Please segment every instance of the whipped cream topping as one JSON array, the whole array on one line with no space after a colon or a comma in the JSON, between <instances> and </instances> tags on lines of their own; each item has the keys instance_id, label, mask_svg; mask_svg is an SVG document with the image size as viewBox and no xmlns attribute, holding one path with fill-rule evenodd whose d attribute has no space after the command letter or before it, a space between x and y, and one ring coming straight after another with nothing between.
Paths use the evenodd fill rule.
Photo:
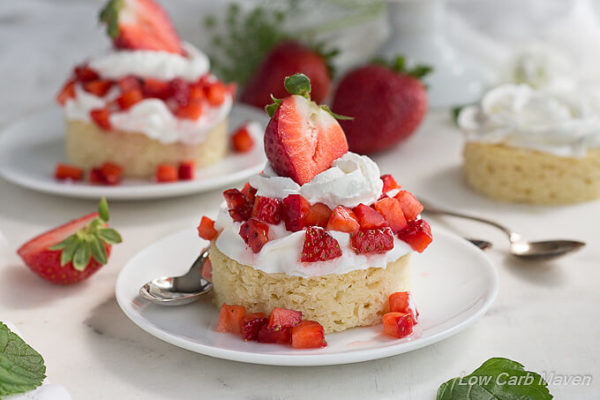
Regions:
<instances>
[{"instance_id":1,"label":"whipped cream topping","mask_svg":"<svg viewBox=\"0 0 600 400\"><path fill-rule=\"evenodd\" d=\"M269 225L269 240L263 247L260 252L255 254L246 244L239 234L241 223L233 221L229 215L226 205L222 205L215 225L217 229L223 229L216 241L217 248L224 254L241 264L251 266L266 273L282 273L293 276L311 277L332 274L343 274L356 270L367 269L371 267L384 268L391 262L412 251L409 245L394 236L394 248L382 254L357 254L350 248L350 234L337 231L328 231L338 242L342 251L342 256L327 261L304 263L300 261L301 254L305 237L305 231L290 232L286 230L284 224L274 225Z\"/></svg>"},{"instance_id":2,"label":"whipped cream topping","mask_svg":"<svg viewBox=\"0 0 600 400\"><path fill-rule=\"evenodd\" d=\"M233 100L228 94L225 100L219 107L205 107L202 115L197 120L181 119L176 117L162 100L153 98L145 99L136 104L126 111L111 113L110 121L113 128L127 132L142 133L151 138L166 144L177 143L198 144L204 141L208 132L224 119L230 112ZM79 83L75 85L75 97L67 101L64 108L64 112L67 119L91 122L90 111L97 108L102 108L115 99L119 94L119 90L115 88L111 89L103 99L85 91Z\"/></svg>"},{"instance_id":3,"label":"whipped cream topping","mask_svg":"<svg viewBox=\"0 0 600 400\"><path fill-rule=\"evenodd\" d=\"M332 209L339 205L354 207L361 203L368 205L376 201L382 194L383 183L380 178L380 171L376 163L369 158L350 152L348 152L333 162L332 167L315 176L311 181L301 186L289 177L279 177L268 164L263 173L250 178L250 184L256 189L258 195L279 198L284 198L291 194L300 194L312 204L320 202L325 204Z\"/></svg>"},{"instance_id":4,"label":"whipped cream topping","mask_svg":"<svg viewBox=\"0 0 600 400\"><path fill-rule=\"evenodd\" d=\"M168 81L176 78L180 78L189 81L195 81L209 72L210 65L208 57L202 52L189 43L183 43L183 47L186 52L186 56L162 51L134 50L112 50L106 54L91 60L88 65L106 79L117 79L129 75L133 75L146 78L151 78Z\"/></svg>"},{"instance_id":5,"label":"whipped cream topping","mask_svg":"<svg viewBox=\"0 0 600 400\"><path fill-rule=\"evenodd\" d=\"M467 133L467 140L490 143L498 143L540 151L563 157L583 157L591 148L600 148L600 103L598 98L581 93L577 94L534 89L527 85L506 84L489 91L478 106L471 106L462 110L458 118L458 124Z\"/></svg>"}]
</instances>

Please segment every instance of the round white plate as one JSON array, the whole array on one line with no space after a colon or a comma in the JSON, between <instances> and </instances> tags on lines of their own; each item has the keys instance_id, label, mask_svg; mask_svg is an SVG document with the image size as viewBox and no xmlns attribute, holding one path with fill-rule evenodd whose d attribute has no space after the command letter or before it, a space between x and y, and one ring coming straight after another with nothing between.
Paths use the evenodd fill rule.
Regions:
<instances>
[{"instance_id":1,"label":"round white plate","mask_svg":"<svg viewBox=\"0 0 600 400\"><path fill-rule=\"evenodd\" d=\"M138 296L138 289L146 282L159 276L184 274L207 242L198 239L196 230L189 229L169 236L148 247L133 257L121 271L116 284L116 298L124 313L143 330L165 341L185 349L214 357L250 363L275 365L296 366L330 365L352 363L388 357L421 348L444 339L464 329L485 313L495 298L498 288L498 278L495 269L483 252L460 237L439 229L434 229L434 242L424 253L413 257L413 294L420 313L419 323L412 336L402 339L394 339L382 335L382 326L355 328L339 333L326 335L327 347L315 350L300 350L281 345L245 342L237 335L217 333L215 329L219 311L211 302L210 295L198 302L178 307L168 307L151 304Z\"/></svg>"},{"instance_id":2,"label":"round white plate","mask_svg":"<svg viewBox=\"0 0 600 400\"><path fill-rule=\"evenodd\" d=\"M27 117L5 128L0 134L0 175L7 180L24 187L38 191L71 197L100 199L103 195L109 199L130 200L171 197L207 191L239 182L261 171L264 167L266 160L261 138L254 138L257 144L250 152L242 154L232 153L215 165L196 171L195 180L170 183L158 183L140 180L125 180L118 186L93 185L85 182L61 182L52 178L57 163L66 161L64 133L64 123L61 109L57 107ZM235 104L230 115L229 130L233 130L247 120L258 121L263 128L268 121L267 114L251 107Z\"/></svg>"}]
</instances>

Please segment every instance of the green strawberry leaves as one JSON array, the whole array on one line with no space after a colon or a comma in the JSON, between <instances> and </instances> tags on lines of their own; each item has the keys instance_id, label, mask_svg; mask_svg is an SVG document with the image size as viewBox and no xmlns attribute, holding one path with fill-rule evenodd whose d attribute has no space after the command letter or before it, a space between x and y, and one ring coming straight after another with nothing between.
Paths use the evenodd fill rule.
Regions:
<instances>
[{"instance_id":1,"label":"green strawberry leaves","mask_svg":"<svg viewBox=\"0 0 600 400\"><path fill-rule=\"evenodd\" d=\"M45 377L46 368L42 356L8 328L8 327L0 321L0 396L6 396L30 391L41 385Z\"/></svg>"},{"instance_id":2,"label":"green strawberry leaves","mask_svg":"<svg viewBox=\"0 0 600 400\"><path fill-rule=\"evenodd\" d=\"M291 76L286 77L284 81L284 86L286 90L292 95L299 95L304 97L310 99L311 86L310 79L306 75L301 73L296 74Z\"/></svg>"},{"instance_id":3,"label":"green strawberry leaves","mask_svg":"<svg viewBox=\"0 0 600 400\"><path fill-rule=\"evenodd\" d=\"M525 370L523 364L504 358L490 358L471 374L466 376L452 379L441 385L437 393L436 400L460 400L464 399L477 400L510 400L517 399L540 400L549 400L553 398L547 387L547 383L539 374Z\"/></svg>"},{"instance_id":4,"label":"green strawberry leaves","mask_svg":"<svg viewBox=\"0 0 600 400\"><path fill-rule=\"evenodd\" d=\"M309 100L310 100L311 85L310 80L305 74L299 73L286 77L284 81L284 86L287 92L291 95L299 95ZM264 107L269 116L272 117L283 100L278 99L271 95L273 103ZM354 118L337 114L331 111L327 105L320 105L320 108L327 112L336 119L343 120L351 120Z\"/></svg>"},{"instance_id":5,"label":"green strawberry leaves","mask_svg":"<svg viewBox=\"0 0 600 400\"><path fill-rule=\"evenodd\" d=\"M105 198L102 198L98 207L98 217L91 222L86 226L57 244L49 248L51 250L62 250L61 257L61 267L72 261L73 268L79 271L84 271L92 258L97 262L102 265L106 264L108 260L106 245L111 245L121 243L122 239L119 233L115 230L106 226L110 216L109 211L108 204Z\"/></svg>"},{"instance_id":6,"label":"green strawberry leaves","mask_svg":"<svg viewBox=\"0 0 600 400\"><path fill-rule=\"evenodd\" d=\"M420 80L433 71L433 67L426 65L418 64L411 68L407 68L405 56L399 55L391 62L381 58L373 59L373 63L389 68L401 74L408 75Z\"/></svg>"},{"instance_id":7,"label":"green strawberry leaves","mask_svg":"<svg viewBox=\"0 0 600 400\"><path fill-rule=\"evenodd\" d=\"M119 14L120 10L124 7L124 0L110 0L100 12L99 17L100 22L106 24L107 30L108 35L112 38L116 38L119 34L118 22L119 18Z\"/></svg>"}]
</instances>

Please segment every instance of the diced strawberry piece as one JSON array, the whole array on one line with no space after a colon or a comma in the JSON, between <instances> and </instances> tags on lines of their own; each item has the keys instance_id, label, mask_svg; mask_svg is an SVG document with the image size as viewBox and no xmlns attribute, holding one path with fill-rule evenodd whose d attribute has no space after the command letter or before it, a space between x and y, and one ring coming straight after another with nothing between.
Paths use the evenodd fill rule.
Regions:
<instances>
[{"instance_id":1,"label":"diced strawberry piece","mask_svg":"<svg viewBox=\"0 0 600 400\"><path fill-rule=\"evenodd\" d=\"M291 344L292 327L280 328L270 328L267 326L263 326L259 331L257 337L257 341L261 343L269 343L289 345Z\"/></svg>"},{"instance_id":2,"label":"diced strawberry piece","mask_svg":"<svg viewBox=\"0 0 600 400\"><path fill-rule=\"evenodd\" d=\"M174 111L174 115L175 115L179 118L185 119L196 120L202 115L203 111L203 106L202 102L198 101L193 101L186 104L181 105Z\"/></svg>"},{"instance_id":3,"label":"diced strawberry piece","mask_svg":"<svg viewBox=\"0 0 600 400\"><path fill-rule=\"evenodd\" d=\"M191 102L196 101L200 101L205 99L205 95L204 84L200 82L197 82L189 86L188 101Z\"/></svg>"},{"instance_id":4,"label":"diced strawberry piece","mask_svg":"<svg viewBox=\"0 0 600 400\"><path fill-rule=\"evenodd\" d=\"M306 262L327 261L341 256L342 252L339 244L335 238L334 238L322 228L313 226L311 226L306 229L305 238L301 255L301 261Z\"/></svg>"},{"instance_id":5,"label":"diced strawberry piece","mask_svg":"<svg viewBox=\"0 0 600 400\"><path fill-rule=\"evenodd\" d=\"M260 221L267 223L276 225L281 222L282 207L282 203L281 199L261 196L256 196L254 204L252 211L252 216Z\"/></svg>"},{"instance_id":6,"label":"diced strawberry piece","mask_svg":"<svg viewBox=\"0 0 600 400\"><path fill-rule=\"evenodd\" d=\"M385 313L382 318L384 326L384 334L397 338L401 338L405 337L409 335L413 332L414 320L413 316L409 313L393 312Z\"/></svg>"},{"instance_id":7,"label":"diced strawberry piece","mask_svg":"<svg viewBox=\"0 0 600 400\"><path fill-rule=\"evenodd\" d=\"M120 183L123 171L122 167L114 163L106 162L101 165L100 170L104 183L111 185L116 185Z\"/></svg>"},{"instance_id":8,"label":"diced strawberry piece","mask_svg":"<svg viewBox=\"0 0 600 400\"><path fill-rule=\"evenodd\" d=\"M254 140L246 126L244 125L233 134L232 139L232 147L235 152L242 152L242 153L250 151L254 146Z\"/></svg>"},{"instance_id":9,"label":"diced strawberry piece","mask_svg":"<svg viewBox=\"0 0 600 400\"><path fill-rule=\"evenodd\" d=\"M117 102L119 106L122 110L128 110L129 108L143 100L143 95L140 89L134 88L136 89L132 89L125 91L117 98Z\"/></svg>"},{"instance_id":10,"label":"diced strawberry piece","mask_svg":"<svg viewBox=\"0 0 600 400\"><path fill-rule=\"evenodd\" d=\"M68 80L64 85L56 97L56 101L62 106L64 106L68 100L74 98L75 96L75 81L73 80Z\"/></svg>"},{"instance_id":11,"label":"diced strawberry piece","mask_svg":"<svg viewBox=\"0 0 600 400\"><path fill-rule=\"evenodd\" d=\"M287 309L275 307L272 311L269 317L268 324L268 328L284 328L288 327L293 328L301 322L302 318L302 312L294 310Z\"/></svg>"},{"instance_id":12,"label":"diced strawberry piece","mask_svg":"<svg viewBox=\"0 0 600 400\"><path fill-rule=\"evenodd\" d=\"M407 191L401 191L394 197L398 201L403 211L405 217L407 221L415 220L418 216L423 210L422 204L418 201L414 195Z\"/></svg>"},{"instance_id":13,"label":"diced strawberry piece","mask_svg":"<svg viewBox=\"0 0 600 400\"><path fill-rule=\"evenodd\" d=\"M170 94L170 86L167 82L155 79L150 78L146 78L143 80L142 91L144 96L152 98L166 99Z\"/></svg>"},{"instance_id":14,"label":"diced strawberry piece","mask_svg":"<svg viewBox=\"0 0 600 400\"><path fill-rule=\"evenodd\" d=\"M89 177L88 178L91 183L96 184L105 184L104 178L100 168L92 168L89 173Z\"/></svg>"},{"instance_id":15,"label":"diced strawberry piece","mask_svg":"<svg viewBox=\"0 0 600 400\"><path fill-rule=\"evenodd\" d=\"M330 208L326 205L322 203L316 203L310 207L309 211L306 217L306 226L317 226L325 228L327 226L330 216L332 212Z\"/></svg>"},{"instance_id":16,"label":"diced strawberry piece","mask_svg":"<svg viewBox=\"0 0 600 400\"><path fill-rule=\"evenodd\" d=\"M318 348L325 347L327 344L325 340L324 329L318 322L308 320L304 320L292 329L292 348Z\"/></svg>"},{"instance_id":17,"label":"diced strawberry piece","mask_svg":"<svg viewBox=\"0 0 600 400\"><path fill-rule=\"evenodd\" d=\"M359 230L360 226L358 220L356 216L352 210L346 207L342 206L337 206L332 212L327 224L327 230L334 230L349 233L353 233Z\"/></svg>"},{"instance_id":18,"label":"diced strawberry piece","mask_svg":"<svg viewBox=\"0 0 600 400\"><path fill-rule=\"evenodd\" d=\"M141 83L139 79L137 77L133 76L126 76L118 80L118 85L121 91L122 92L126 92L132 90L141 90Z\"/></svg>"},{"instance_id":19,"label":"diced strawberry piece","mask_svg":"<svg viewBox=\"0 0 600 400\"><path fill-rule=\"evenodd\" d=\"M211 219L205 216L203 216L200 223L197 228L199 236L200 237L206 240L211 240L215 239L218 235L218 231L214 227L215 222Z\"/></svg>"},{"instance_id":20,"label":"diced strawberry piece","mask_svg":"<svg viewBox=\"0 0 600 400\"><path fill-rule=\"evenodd\" d=\"M247 182L241 191L252 205L255 201L257 190L254 188Z\"/></svg>"},{"instance_id":21,"label":"diced strawberry piece","mask_svg":"<svg viewBox=\"0 0 600 400\"><path fill-rule=\"evenodd\" d=\"M262 248L268 241L268 237L269 229L268 225L253 218L251 218L244 222L240 228L240 235L247 245L251 248L254 253L258 253Z\"/></svg>"},{"instance_id":22,"label":"diced strawberry piece","mask_svg":"<svg viewBox=\"0 0 600 400\"><path fill-rule=\"evenodd\" d=\"M388 224L383 216L374 209L361 203L357 206L353 210L357 218L360 225L361 229L371 229L382 228L388 226Z\"/></svg>"},{"instance_id":23,"label":"diced strawberry piece","mask_svg":"<svg viewBox=\"0 0 600 400\"><path fill-rule=\"evenodd\" d=\"M224 102L227 92L226 88L222 82L218 81L209 84L205 89L206 97L208 101L211 106L219 106Z\"/></svg>"},{"instance_id":24,"label":"diced strawberry piece","mask_svg":"<svg viewBox=\"0 0 600 400\"><path fill-rule=\"evenodd\" d=\"M231 305L223 304L221 307L217 324L216 328L216 332L227 333L241 334L242 330L242 323L246 313L245 307L238 305Z\"/></svg>"},{"instance_id":25,"label":"diced strawberry piece","mask_svg":"<svg viewBox=\"0 0 600 400\"><path fill-rule=\"evenodd\" d=\"M313 177L329 168L335 160L347 152L348 148L345 135L337 121L331 115L314 103L302 96L294 95L283 99L277 108L265 131L264 140L265 152L273 169L278 175L289 177L301 185L311 181Z\"/></svg>"},{"instance_id":26,"label":"diced strawberry piece","mask_svg":"<svg viewBox=\"0 0 600 400\"><path fill-rule=\"evenodd\" d=\"M415 221L409 221L408 226L398 233L398 237L410 245L412 249L420 253L423 252L432 241L432 237L430 225L424 220L420 219Z\"/></svg>"},{"instance_id":27,"label":"diced strawberry piece","mask_svg":"<svg viewBox=\"0 0 600 400\"><path fill-rule=\"evenodd\" d=\"M253 341L257 340L260 329L267 325L268 319L264 313L252 313L250 314L246 314L242 322L242 338L246 341Z\"/></svg>"},{"instance_id":28,"label":"diced strawberry piece","mask_svg":"<svg viewBox=\"0 0 600 400\"><path fill-rule=\"evenodd\" d=\"M405 218L401 207L398 201L395 198L385 197L378 201L374 205L375 209L382 215L389 225L394 233L398 232L407 226L407 222Z\"/></svg>"},{"instance_id":29,"label":"diced strawberry piece","mask_svg":"<svg viewBox=\"0 0 600 400\"><path fill-rule=\"evenodd\" d=\"M306 217L310 209L310 203L299 194L293 194L286 197L283 201L283 218L287 230L294 232L303 229L306 225Z\"/></svg>"},{"instance_id":30,"label":"diced strawberry piece","mask_svg":"<svg viewBox=\"0 0 600 400\"><path fill-rule=\"evenodd\" d=\"M112 86L113 82L105 80L94 80L92 81L84 82L82 85L85 91L95 95L95 96L102 97L106 95Z\"/></svg>"},{"instance_id":31,"label":"diced strawberry piece","mask_svg":"<svg viewBox=\"0 0 600 400\"><path fill-rule=\"evenodd\" d=\"M383 186L382 193L386 193L392 190L401 188L401 185L398 184L393 176L389 174L386 174L381 176L381 180L383 181Z\"/></svg>"},{"instance_id":32,"label":"diced strawberry piece","mask_svg":"<svg viewBox=\"0 0 600 400\"><path fill-rule=\"evenodd\" d=\"M175 102L178 107L188 104L189 93L190 89L190 84L186 81L180 78L175 78L169 82L169 97Z\"/></svg>"},{"instance_id":33,"label":"diced strawberry piece","mask_svg":"<svg viewBox=\"0 0 600 400\"><path fill-rule=\"evenodd\" d=\"M68 180L66 179L77 181L82 179L84 173L83 169L75 166L60 163L56 166L54 175L55 179L60 180Z\"/></svg>"},{"instance_id":34,"label":"diced strawberry piece","mask_svg":"<svg viewBox=\"0 0 600 400\"><path fill-rule=\"evenodd\" d=\"M98 73L92 69L86 64L75 66L74 73L77 81L82 82L86 82L96 80L100 77Z\"/></svg>"},{"instance_id":35,"label":"diced strawberry piece","mask_svg":"<svg viewBox=\"0 0 600 400\"><path fill-rule=\"evenodd\" d=\"M157 166L155 177L157 182L165 183L168 182L174 182L178 180L178 172L177 168L173 165L169 164L161 164Z\"/></svg>"},{"instance_id":36,"label":"diced strawberry piece","mask_svg":"<svg viewBox=\"0 0 600 400\"><path fill-rule=\"evenodd\" d=\"M393 248L393 233L389 227L373 229L360 229L357 233L351 234L351 246L357 254L380 253L384 253Z\"/></svg>"},{"instance_id":37,"label":"diced strawberry piece","mask_svg":"<svg viewBox=\"0 0 600 400\"><path fill-rule=\"evenodd\" d=\"M252 205L246 196L241 192L237 189L229 189L225 191L224 190L223 194L229 210L230 215L234 221L239 222L245 221L250 217L252 209Z\"/></svg>"},{"instance_id":38,"label":"diced strawberry piece","mask_svg":"<svg viewBox=\"0 0 600 400\"><path fill-rule=\"evenodd\" d=\"M179 180L192 180L194 179L195 171L195 163L192 159L188 161L184 161L179 164L178 169L178 176Z\"/></svg>"},{"instance_id":39,"label":"diced strawberry piece","mask_svg":"<svg viewBox=\"0 0 600 400\"><path fill-rule=\"evenodd\" d=\"M389 297L389 301L390 311L395 312L409 313L409 292L394 292Z\"/></svg>"},{"instance_id":40,"label":"diced strawberry piece","mask_svg":"<svg viewBox=\"0 0 600 400\"><path fill-rule=\"evenodd\" d=\"M212 281L212 264L209 258L207 258L204 262L202 266L201 275L201 277L209 281Z\"/></svg>"},{"instance_id":41,"label":"diced strawberry piece","mask_svg":"<svg viewBox=\"0 0 600 400\"><path fill-rule=\"evenodd\" d=\"M93 121L103 130L111 130L112 126L110 122L110 113L108 109L102 108L104 109L92 109L90 112L90 116Z\"/></svg>"},{"instance_id":42,"label":"diced strawberry piece","mask_svg":"<svg viewBox=\"0 0 600 400\"><path fill-rule=\"evenodd\" d=\"M162 51L183 55L184 51L180 40L166 12L154 0L110 0L100 14L100 21L107 25L107 32L112 39L115 47L122 49L132 49Z\"/></svg>"}]
</instances>

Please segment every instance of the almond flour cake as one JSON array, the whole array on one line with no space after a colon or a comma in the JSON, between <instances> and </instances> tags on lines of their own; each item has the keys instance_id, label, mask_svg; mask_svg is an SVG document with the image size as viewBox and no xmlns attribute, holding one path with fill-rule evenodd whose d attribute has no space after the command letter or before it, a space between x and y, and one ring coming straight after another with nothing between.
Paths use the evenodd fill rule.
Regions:
<instances>
[{"instance_id":1,"label":"almond flour cake","mask_svg":"<svg viewBox=\"0 0 600 400\"><path fill-rule=\"evenodd\" d=\"M286 88L291 96L276 101L268 109L271 119L264 136L265 148L269 162L262 173L251 178L242 190L230 189L224 192L225 200L215 222L204 216L198 229L200 237L211 240L210 251L214 300L217 306L236 305L251 313L279 313L281 309L296 310L305 319L314 321L323 326L325 333L381 323L384 314L391 310L387 299L394 293L411 291L411 252L422 252L432 240L430 226L419 217L422 207L414 196L401 188L390 175L380 176L379 168L370 158L349 152L343 131L329 110L310 101L310 83L303 74L286 78Z\"/></svg>"}]
</instances>

